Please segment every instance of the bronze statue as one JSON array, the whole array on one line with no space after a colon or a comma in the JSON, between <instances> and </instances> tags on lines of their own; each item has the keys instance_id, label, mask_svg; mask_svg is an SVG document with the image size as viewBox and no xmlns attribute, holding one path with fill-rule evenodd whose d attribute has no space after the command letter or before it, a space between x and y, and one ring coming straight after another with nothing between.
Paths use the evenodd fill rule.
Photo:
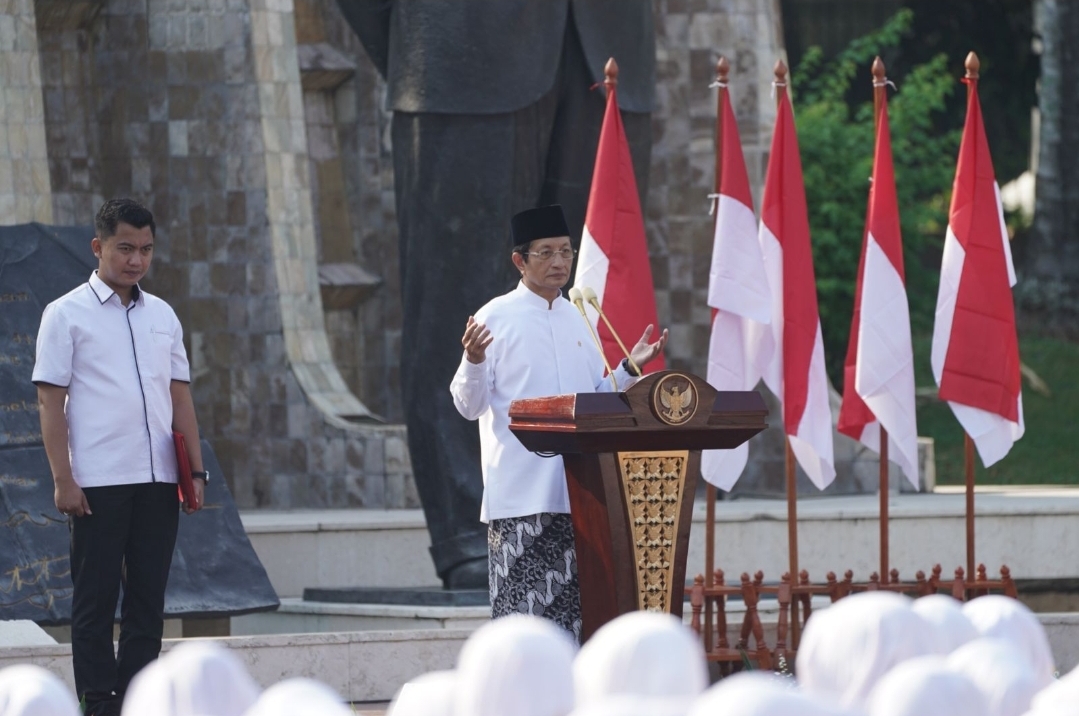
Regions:
<instances>
[{"instance_id":1,"label":"bronze statue","mask_svg":"<svg viewBox=\"0 0 1079 716\"><path fill-rule=\"evenodd\" d=\"M641 0L338 0L341 10L387 83L392 135L404 322L401 349L401 379L412 463L431 538L436 571L447 588L484 588L487 584L487 533L479 518L482 490L477 429L455 411L448 387L460 357L460 328L473 308L506 291L515 281L507 259L510 217L521 210L547 204L562 204L575 242L583 225L605 99L602 90L592 87L603 79L603 65L613 55L620 65L618 97L643 206L650 158L655 55L652 2Z\"/></svg>"}]
</instances>

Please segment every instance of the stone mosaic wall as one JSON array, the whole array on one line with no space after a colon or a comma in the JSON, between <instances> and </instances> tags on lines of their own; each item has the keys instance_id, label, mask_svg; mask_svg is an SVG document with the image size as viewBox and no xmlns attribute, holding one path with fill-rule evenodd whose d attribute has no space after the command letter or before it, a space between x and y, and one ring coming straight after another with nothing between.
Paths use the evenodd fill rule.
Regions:
<instances>
[{"instance_id":1,"label":"stone mosaic wall","mask_svg":"<svg viewBox=\"0 0 1079 716\"><path fill-rule=\"evenodd\" d=\"M354 279L357 267L373 279L379 279L384 267L367 265L360 258L362 250L362 234L355 224L358 219L368 234L375 230L356 209L358 197L348 191L346 177L363 178L358 176L365 168L354 151L342 151L344 140L362 130L356 127L357 111L348 109L356 100L356 48L351 48L352 57L330 44L323 9L316 0L296 0L296 39L303 62L301 66L311 182L311 194L315 209L315 226L320 265L337 264L351 270ZM367 346L384 344L383 332L376 325L369 328L370 303L380 305L384 291L372 284L357 303L354 297L324 303L327 330L334 360L351 390L376 412L392 422L401 422L401 414L387 414L387 393L382 384L385 378L385 359L370 363Z\"/></svg>"},{"instance_id":2,"label":"stone mosaic wall","mask_svg":"<svg viewBox=\"0 0 1079 716\"><path fill-rule=\"evenodd\" d=\"M660 323L669 326L668 366L706 375L711 313L706 302L713 238L708 196L714 188L714 142L717 90L708 88L715 78L715 64L721 54L731 62L729 86L757 211L776 111L770 93L773 63L783 54L779 0L656 0L657 60L656 110L653 115L654 142L646 221Z\"/></svg>"},{"instance_id":3,"label":"stone mosaic wall","mask_svg":"<svg viewBox=\"0 0 1079 716\"><path fill-rule=\"evenodd\" d=\"M47 153L40 61L38 57L38 43L33 0L0 0L0 96L0 222L10 225L37 221L47 223L52 222L52 202Z\"/></svg>"},{"instance_id":4,"label":"stone mosaic wall","mask_svg":"<svg viewBox=\"0 0 1079 716\"><path fill-rule=\"evenodd\" d=\"M417 506L401 428L353 423L367 410L349 391L331 359L319 295L314 218L309 187L307 140L290 0L102 0L98 12L80 24L59 24L41 29L41 61L47 78L45 109L50 134L51 174L57 189L57 223L89 223L102 196L137 194L155 210L159 225L157 258L147 287L172 302L185 326L193 370L195 398L202 430L213 442L242 507ZM85 171L70 164L84 145Z\"/></svg>"},{"instance_id":5,"label":"stone mosaic wall","mask_svg":"<svg viewBox=\"0 0 1079 716\"><path fill-rule=\"evenodd\" d=\"M370 408L390 421L399 422L403 420L399 371L399 359L402 318L392 160L389 132L390 114L383 109L385 85L364 52L360 43L341 15L335 0L301 0L320 21L322 40L351 60L355 67L354 75L334 92L334 116L355 261L382 280L380 287L356 312L362 343L359 359L362 365L358 379L358 393Z\"/></svg>"}]
</instances>

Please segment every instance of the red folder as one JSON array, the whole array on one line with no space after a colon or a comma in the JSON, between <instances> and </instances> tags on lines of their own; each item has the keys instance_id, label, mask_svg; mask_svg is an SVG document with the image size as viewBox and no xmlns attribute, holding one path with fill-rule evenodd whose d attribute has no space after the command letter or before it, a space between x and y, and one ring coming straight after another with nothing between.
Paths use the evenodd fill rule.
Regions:
<instances>
[{"instance_id":1,"label":"red folder","mask_svg":"<svg viewBox=\"0 0 1079 716\"><path fill-rule=\"evenodd\" d=\"M173 436L176 454L178 474L178 490L180 499L185 505L198 507L185 439L182 433L174 431Z\"/></svg>"}]
</instances>

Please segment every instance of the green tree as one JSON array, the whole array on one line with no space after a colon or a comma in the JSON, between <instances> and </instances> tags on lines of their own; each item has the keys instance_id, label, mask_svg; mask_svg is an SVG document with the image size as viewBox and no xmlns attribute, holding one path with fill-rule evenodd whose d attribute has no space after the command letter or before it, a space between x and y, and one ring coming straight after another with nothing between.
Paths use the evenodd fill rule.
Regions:
<instances>
[{"instance_id":1,"label":"green tree","mask_svg":"<svg viewBox=\"0 0 1079 716\"><path fill-rule=\"evenodd\" d=\"M804 173L823 335L829 376L838 388L842 383L842 367L847 348L858 264L862 243L875 136L872 102L852 104L848 99L853 82L872 83L870 68L874 57L897 47L911 27L914 14L903 9L878 30L856 40L832 60L825 62L819 48L810 48L792 74L796 121ZM888 107L903 241L906 281L913 331L929 331L935 306L940 254L947 223L948 202L960 137L960 127L939 130L947 99L961 86L949 71L947 57L939 55L894 79L899 89L890 97Z\"/></svg>"}]
</instances>

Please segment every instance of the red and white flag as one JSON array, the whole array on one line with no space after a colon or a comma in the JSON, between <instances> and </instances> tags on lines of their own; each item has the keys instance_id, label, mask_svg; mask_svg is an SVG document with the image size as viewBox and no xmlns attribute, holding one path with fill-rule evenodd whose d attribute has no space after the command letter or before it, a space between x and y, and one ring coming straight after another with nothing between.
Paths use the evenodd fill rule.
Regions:
<instances>
[{"instance_id":1,"label":"red and white flag","mask_svg":"<svg viewBox=\"0 0 1079 716\"><path fill-rule=\"evenodd\" d=\"M781 91L763 198L759 238L772 298L771 324L754 330L762 331L758 359L765 368L763 379L782 404L784 426L797 461L814 484L823 490L835 478L831 413L817 298L803 176L792 108L787 93Z\"/></svg>"},{"instance_id":2,"label":"red and white flag","mask_svg":"<svg viewBox=\"0 0 1079 716\"><path fill-rule=\"evenodd\" d=\"M761 334L760 330L751 332L751 324L760 325L770 323L772 310L771 295L759 241L749 182L738 131L728 92L722 93L720 116L721 183L716 203L715 231L708 294L708 305L713 309L707 373L707 381L719 391L751 391L761 379L763 370L756 344ZM748 443L731 450L707 450L702 453L702 476L710 483L724 490L730 490L743 472L748 459Z\"/></svg>"},{"instance_id":3,"label":"red and white flag","mask_svg":"<svg viewBox=\"0 0 1079 716\"><path fill-rule=\"evenodd\" d=\"M873 173L862 252L857 277L853 319L844 370L844 390L837 430L880 453L880 425L887 429L889 444L889 457L899 465L912 485L918 486L917 438L913 355L901 238L887 108L886 102L882 107L878 123Z\"/></svg>"},{"instance_id":4,"label":"red and white flag","mask_svg":"<svg viewBox=\"0 0 1079 716\"><path fill-rule=\"evenodd\" d=\"M605 314L630 350L650 323L658 329L654 288L640 202L630 153L617 103L615 85L608 85L607 103L601 131L574 282L575 288L592 287ZM598 332L608 361L613 367L623 359L623 353L608 328L590 306L587 312ZM641 369L646 372L662 370L665 366L663 353Z\"/></svg>"},{"instance_id":5,"label":"red and white flag","mask_svg":"<svg viewBox=\"0 0 1079 716\"><path fill-rule=\"evenodd\" d=\"M932 368L941 399L947 401L964 430L973 440L986 467L1002 459L1024 432L1019 353L1012 290L1016 280L1009 244L975 82L969 88L967 115L959 154L942 263L932 347Z\"/></svg>"}]
</instances>

